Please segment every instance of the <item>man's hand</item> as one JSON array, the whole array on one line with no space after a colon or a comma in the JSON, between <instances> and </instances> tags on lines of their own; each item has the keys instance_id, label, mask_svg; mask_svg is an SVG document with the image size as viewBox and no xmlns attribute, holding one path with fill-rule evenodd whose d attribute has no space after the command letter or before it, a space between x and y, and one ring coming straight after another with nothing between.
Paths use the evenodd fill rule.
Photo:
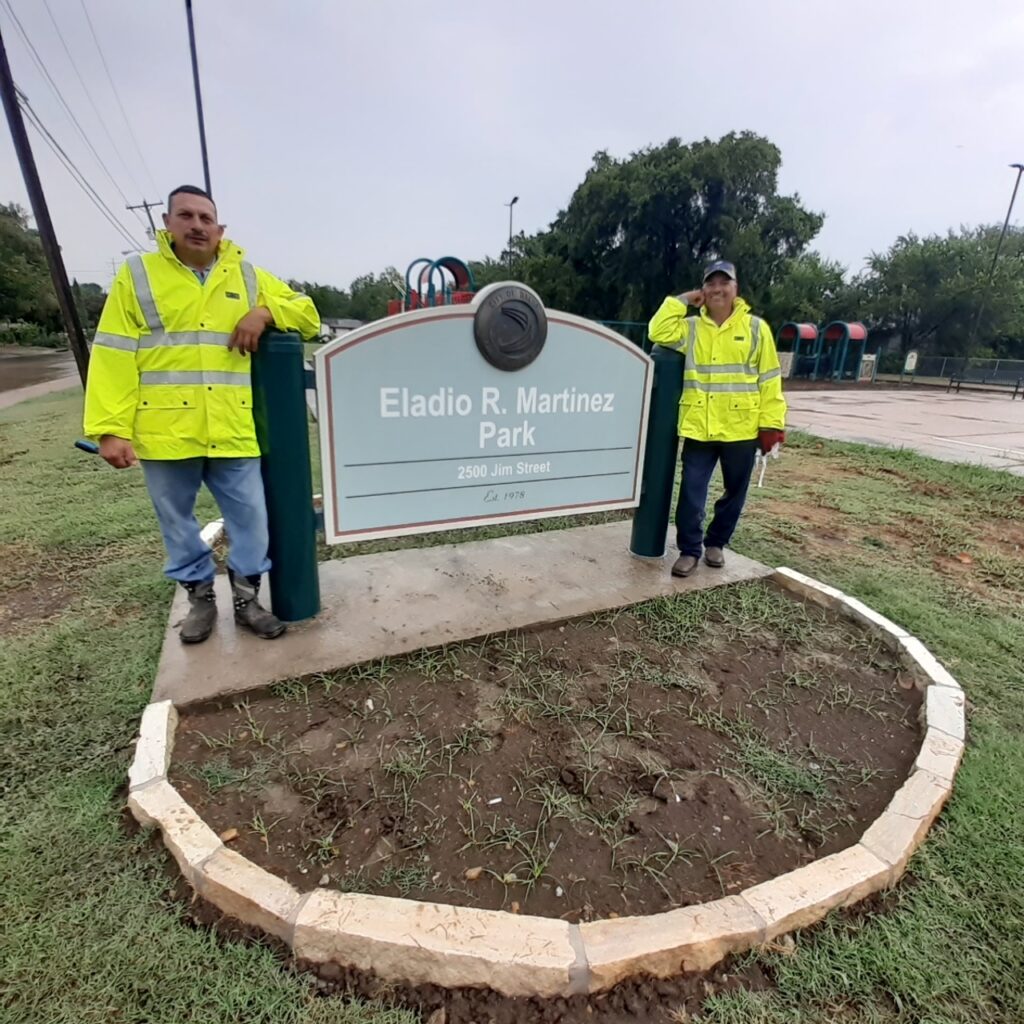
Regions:
<instances>
[{"instance_id":1,"label":"man's hand","mask_svg":"<svg viewBox=\"0 0 1024 1024\"><path fill-rule=\"evenodd\" d=\"M700 288L679 294L677 298L682 302L689 306L701 307L704 303L703 289Z\"/></svg>"},{"instance_id":2,"label":"man's hand","mask_svg":"<svg viewBox=\"0 0 1024 1024\"><path fill-rule=\"evenodd\" d=\"M113 435L103 435L100 440L99 451L100 456L111 466L116 469L122 469L129 468L138 464L138 460L130 441Z\"/></svg>"},{"instance_id":3,"label":"man's hand","mask_svg":"<svg viewBox=\"0 0 1024 1024\"><path fill-rule=\"evenodd\" d=\"M766 456L770 453L776 444L781 446L785 441L785 431L776 429L760 429L758 439L762 454Z\"/></svg>"},{"instance_id":4,"label":"man's hand","mask_svg":"<svg viewBox=\"0 0 1024 1024\"><path fill-rule=\"evenodd\" d=\"M269 310L264 307L255 307L239 320L232 334L228 344L229 349L236 349L242 352L253 352L257 350L260 337L266 328L272 324L273 318Z\"/></svg>"}]
</instances>

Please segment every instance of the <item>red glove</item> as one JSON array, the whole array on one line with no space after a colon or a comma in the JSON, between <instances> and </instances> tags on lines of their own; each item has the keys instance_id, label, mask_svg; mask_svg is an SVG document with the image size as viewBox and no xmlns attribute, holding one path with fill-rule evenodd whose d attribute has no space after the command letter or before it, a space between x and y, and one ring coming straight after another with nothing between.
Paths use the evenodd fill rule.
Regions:
<instances>
[{"instance_id":1,"label":"red glove","mask_svg":"<svg viewBox=\"0 0 1024 1024\"><path fill-rule=\"evenodd\" d=\"M785 444L785 433L783 430L771 429L760 429L758 438L761 451L763 455L768 455L776 443L781 444Z\"/></svg>"}]
</instances>

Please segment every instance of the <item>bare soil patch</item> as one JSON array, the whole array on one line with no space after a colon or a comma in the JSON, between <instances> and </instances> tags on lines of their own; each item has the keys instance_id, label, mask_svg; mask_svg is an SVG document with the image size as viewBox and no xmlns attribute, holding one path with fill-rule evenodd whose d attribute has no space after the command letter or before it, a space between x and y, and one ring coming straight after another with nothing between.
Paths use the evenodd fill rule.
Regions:
<instances>
[{"instance_id":1,"label":"bare soil patch","mask_svg":"<svg viewBox=\"0 0 1024 1024\"><path fill-rule=\"evenodd\" d=\"M854 843L906 777L920 741L915 719L921 696L901 678L897 662L876 638L758 583L649 602L626 611L370 664L312 682L291 681L242 703L212 705L183 714L172 769L173 782L206 820L240 852L305 891L317 885L584 921L618 915L649 914L730 894Z\"/></svg>"},{"instance_id":2,"label":"bare soil patch","mask_svg":"<svg viewBox=\"0 0 1024 1024\"><path fill-rule=\"evenodd\" d=\"M13 590L0 591L0 637L13 634L36 626L63 612L76 595L63 577L52 575L42 575L30 584Z\"/></svg>"}]
</instances>

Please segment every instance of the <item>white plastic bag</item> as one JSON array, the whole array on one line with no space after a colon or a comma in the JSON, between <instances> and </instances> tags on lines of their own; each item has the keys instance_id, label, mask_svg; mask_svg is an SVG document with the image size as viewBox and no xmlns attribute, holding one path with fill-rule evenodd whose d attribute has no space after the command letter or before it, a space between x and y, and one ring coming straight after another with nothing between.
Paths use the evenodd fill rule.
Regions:
<instances>
[{"instance_id":1,"label":"white plastic bag","mask_svg":"<svg viewBox=\"0 0 1024 1024\"><path fill-rule=\"evenodd\" d=\"M778 459L780 452L780 442L776 442L767 454L763 454L760 449L756 452L755 469L759 469L758 480L757 484L758 488L763 487L763 482L767 467L769 458Z\"/></svg>"}]
</instances>

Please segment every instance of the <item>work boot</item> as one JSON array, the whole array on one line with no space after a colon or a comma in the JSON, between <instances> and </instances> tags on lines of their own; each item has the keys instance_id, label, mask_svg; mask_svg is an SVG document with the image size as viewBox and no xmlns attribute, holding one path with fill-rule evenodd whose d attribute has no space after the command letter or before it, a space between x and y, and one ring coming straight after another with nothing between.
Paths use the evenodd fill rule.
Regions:
<instances>
[{"instance_id":1,"label":"work boot","mask_svg":"<svg viewBox=\"0 0 1024 1024\"><path fill-rule=\"evenodd\" d=\"M715 546L705 548L704 559L709 566L716 568L721 568L725 566L725 561L723 548Z\"/></svg>"},{"instance_id":2,"label":"work boot","mask_svg":"<svg viewBox=\"0 0 1024 1024\"><path fill-rule=\"evenodd\" d=\"M246 577L237 576L229 568L229 576L233 593L235 622L248 628L257 636L264 639L274 639L286 631L286 625L259 604L257 599L261 579L259 575Z\"/></svg>"},{"instance_id":3,"label":"work boot","mask_svg":"<svg viewBox=\"0 0 1024 1024\"><path fill-rule=\"evenodd\" d=\"M210 636L217 619L217 614L213 581L182 583L183 587L188 593L190 608L180 627L180 640L184 643L199 643L204 641Z\"/></svg>"},{"instance_id":4,"label":"work boot","mask_svg":"<svg viewBox=\"0 0 1024 1024\"><path fill-rule=\"evenodd\" d=\"M699 559L693 555L680 554L671 569L671 575L677 577L687 577L695 571L699 563Z\"/></svg>"}]
</instances>

